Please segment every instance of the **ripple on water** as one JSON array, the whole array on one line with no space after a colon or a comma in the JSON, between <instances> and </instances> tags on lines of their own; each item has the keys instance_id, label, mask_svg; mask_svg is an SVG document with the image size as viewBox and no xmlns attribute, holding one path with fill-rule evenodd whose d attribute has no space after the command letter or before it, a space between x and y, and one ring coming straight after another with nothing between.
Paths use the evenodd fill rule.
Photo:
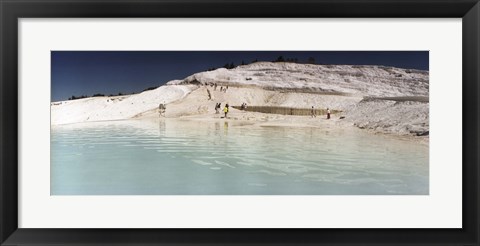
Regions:
<instances>
[{"instance_id":1,"label":"ripple on water","mask_svg":"<svg viewBox=\"0 0 480 246\"><path fill-rule=\"evenodd\" d=\"M201 160L193 160L191 161L197 164L207 166L212 165L212 163Z\"/></svg>"},{"instance_id":2,"label":"ripple on water","mask_svg":"<svg viewBox=\"0 0 480 246\"><path fill-rule=\"evenodd\" d=\"M192 122L186 121L166 120L159 123L147 123L124 121L104 123L91 123L52 128L51 147L52 178L51 183L52 194L124 194L182 194L186 191L190 194L313 194L428 194L429 175L428 156L428 146L358 131L326 131L314 128L266 127L241 126ZM60 165L70 163L79 165Z\"/></svg>"}]
</instances>

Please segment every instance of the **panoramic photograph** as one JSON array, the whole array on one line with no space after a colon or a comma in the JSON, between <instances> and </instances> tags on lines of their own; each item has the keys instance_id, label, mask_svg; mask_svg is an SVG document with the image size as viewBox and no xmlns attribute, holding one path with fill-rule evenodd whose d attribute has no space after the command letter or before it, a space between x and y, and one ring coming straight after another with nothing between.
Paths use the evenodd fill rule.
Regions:
<instances>
[{"instance_id":1,"label":"panoramic photograph","mask_svg":"<svg viewBox=\"0 0 480 246\"><path fill-rule=\"evenodd\" d=\"M429 195L429 51L51 51L50 154L50 195Z\"/></svg>"}]
</instances>

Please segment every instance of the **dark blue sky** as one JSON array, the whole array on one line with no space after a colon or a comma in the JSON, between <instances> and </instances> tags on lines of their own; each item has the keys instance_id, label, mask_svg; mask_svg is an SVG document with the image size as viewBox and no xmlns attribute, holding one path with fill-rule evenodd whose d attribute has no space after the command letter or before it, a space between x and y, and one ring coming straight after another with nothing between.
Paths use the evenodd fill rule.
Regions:
<instances>
[{"instance_id":1,"label":"dark blue sky","mask_svg":"<svg viewBox=\"0 0 480 246\"><path fill-rule=\"evenodd\" d=\"M66 100L73 95L77 96L84 95L90 96L96 93L107 95L111 94L139 92L149 87L162 85L167 82L174 79L182 79L194 73L204 71L213 67L217 68L232 62L237 66L243 61L248 64L256 59L260 61L272 61L281 55L285 58L297 58L299 62L304 63L312 56L317 64L381 65L425 70L429 70L429 51L51 51L51 71L52 79L51 83L52 101Z\"/></svg>"}]
</instances>

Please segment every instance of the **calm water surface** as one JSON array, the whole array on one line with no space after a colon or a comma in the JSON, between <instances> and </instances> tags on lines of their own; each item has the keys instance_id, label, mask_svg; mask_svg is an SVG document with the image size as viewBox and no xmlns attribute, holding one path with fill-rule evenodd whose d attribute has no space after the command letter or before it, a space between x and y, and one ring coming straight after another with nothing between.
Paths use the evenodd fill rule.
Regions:
<instances>
[{"instance_id":1,"label":"calm water surface","mask_svg":"<svg viewBox=\"0 0 480 246\"><path fill-rule=\"evenodd\" d=\"M371 134L361 130L351 129L333 131L316 128L292 127L265 127L246 125L230 121L209 122L166 119L155 122L135 121L117 121L97 123L87 123L51 127L51 195L266 195L364 195L429 194L428 144L387 136Z\"/></svg>"}]
</instances>

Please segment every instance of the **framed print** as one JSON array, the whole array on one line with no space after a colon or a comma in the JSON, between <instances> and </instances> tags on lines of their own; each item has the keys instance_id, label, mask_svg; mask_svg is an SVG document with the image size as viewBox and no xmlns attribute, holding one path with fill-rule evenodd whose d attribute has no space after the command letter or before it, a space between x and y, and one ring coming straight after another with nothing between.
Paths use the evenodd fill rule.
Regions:
<instances>
[{"instance_id":1,"label":"framed print","mask_svg":"<svg viewBox=\"0 0 480 246\"><path fill-rule=\"evenodd\" d=\"M479 245L478 191L479 1L303 1L242 2L238 1L61 1L5 1L1 3L1 175L1 210L0 237L2 245L45 244L188 244L361 245L368 244L391 245Z\"/></svg>"}]
</instances>

